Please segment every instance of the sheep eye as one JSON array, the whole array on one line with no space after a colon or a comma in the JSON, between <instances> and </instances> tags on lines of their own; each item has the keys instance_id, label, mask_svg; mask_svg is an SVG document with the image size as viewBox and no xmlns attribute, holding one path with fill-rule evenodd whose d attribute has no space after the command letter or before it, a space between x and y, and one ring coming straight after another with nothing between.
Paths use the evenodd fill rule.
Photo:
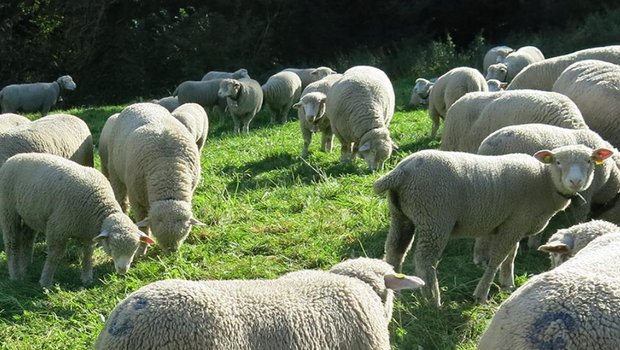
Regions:
<instances>
[{"instance_id":1,"label":"sheep eye","mask_svg":"<svg viewBox=\"0 0 620 350\"><path fill-rule=\"evenodd\" d=\"M559 165L560 165L560 161L556 161L556 164Z\"/></svg>"},{"instance_id":2,"label":"sheep eye","mask_svg":"<svg viewBox=\"0 0 620 350\"><path fill-rule=\"evenodd\" d=\"M591 160L588 160L587 163L590 164L591 162Z\"/></svg>"}]
</instances>

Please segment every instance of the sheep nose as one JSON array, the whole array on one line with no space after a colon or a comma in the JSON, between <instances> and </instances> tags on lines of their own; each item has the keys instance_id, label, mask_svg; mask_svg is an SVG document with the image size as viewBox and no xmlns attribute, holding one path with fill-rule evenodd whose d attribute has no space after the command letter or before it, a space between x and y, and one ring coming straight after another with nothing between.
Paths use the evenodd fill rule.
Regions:
<instances>
[{"instance_id":1,"label":"sheep nose","mask_svg":"<svg viewBox=\"0 0 620 350\"><path fill-rule=\"evenodd\" d=\"M570 179L569 181L573 187L577 188L582 186L583 181L580 179Z\"/></svg>"}]
</instances>

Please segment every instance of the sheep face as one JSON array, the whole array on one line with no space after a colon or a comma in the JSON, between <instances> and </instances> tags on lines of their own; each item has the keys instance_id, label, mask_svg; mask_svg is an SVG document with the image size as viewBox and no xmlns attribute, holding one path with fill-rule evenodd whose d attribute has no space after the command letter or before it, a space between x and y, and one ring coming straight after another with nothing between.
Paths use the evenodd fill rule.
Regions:
<instances>
[{"instance_id":1,"label":"sheep face","mask_svg":"<svg viewBox=\"0 0 620 350\"><path fill-rule=\"evenodd\" d=\"M102 225L101 232L93 241L101 244L105 252L112 257L115 267L116 273L123 274L127 272L133 260L135 254L141 243L150 244L154 242L148 236L144 235L130 219L125 214L120 213L112 215L104 220Z\"/></svg>"},{"instance_id":2,"label":"sheep face","mask_svg":"<svg viewBox=\"0 0 620 350\"><path fill-rule=\"evenodd\" d=\"M139 226L149 226L158 244L165 253L169 253L176 252L188 235L192 225L203 225L200 222L194 219L191 209L191 205L187 202L175 200L165 200L152 203L149 213L149 217L137 224Z\"/></svg>"},{"instance_id":3,"label":"sheep face","mask_svg":"<svg viewBox=\"0 0 620 350\"><path fill-rule=\"evenodd\" d=\"M490 92L495 92L503 90L505 88L505 84L500 81L497 79L489 79L491 80L487 80L487 85L489 93Z\"/></svg>"},{"instance_id":4,"label":"sheep face","mask_svg":"<svg viewBox=\"0 0 620 350\"><path fill-rule=\"evenodd\" d=\"M383 169L384 163L391 155L392 151L393 143L388 134L383 134L375 138L370 139L361 144L358 150L359 154L364 160L372 171Z\"/></svg>"},{"instance_id":5,"label":"sheep face","mask_svg":"<svg viewBox=\"0 0 620 350\"><path fill-rule=\"evenodd\" d=\"M502 82L506 81L508 69L505 63L497 63L490 66L489 67L487 73L486 79L487 81L493 79L500 80L498 81Z\"/></svg>"},{"instance_id":6,"label":"sheep face","mask_svg":"<svg viewBox=\"0 0 620 350\"><path fill-rule=\"evenodd\" d=\"M434 84L434 83L426 79L421 78L417 78L413 90L419 97L423 99L427 99Z\"/></svg>"},{"instance_id":7,"label":"sheep face","mask_svg":"<svg viewBox=\"0 0 620 350\"><path fill-rule=\"evenodd\" d=\"M218 96L221 98L225 98L230 97L234 99L238 96L239 91L241 88L241 83L236 80L232 79L222 79L218 92Z\"/></svg>"},{"instance_id":8,"label":"sheep face","mask_svg":"<svg viewBox=\"0 0 620 350\"><path fill-rule=\"evenodd\" d=\"M301 100L292 107L299 109L302 108L303 114L307 122L313 124L317 122L324 116L325 111L325 107L326 95L322 93L318 92L313 92L307 94L303 96Z\"/></svg>"},{"instance_id":9,"label":"sheep face","mask_svg":"<svg viewBox=\"0 0 620 350\"><path fill-rule=\"evenodd\" d=\"M551 267L554 268L560 265L565 262L572 257L573 248L574 244L574 237L561 234L554 234L545 245L541 245L538 249L539 251L543 251L548 253L551 261Z\"/></svg>"},{"instance_id":10,"label":"sheep face","mask_svg":"<svg viewBox=\"0 0 620 350\"><path fill-rule=\"evenodd\" d=\"M310 74L313 78L313 79L318 80L322 79L327 76L332 74L336 74L337 72L328 67L319 67L312 71Z\"/></svg>"},{"instance_id":11,"label":"sheep face","mask_svg":"<svg viewBox=\"0 0 620 350\"><path fill-rule=\"evenodd\" d=\"M66 75L58 78L57 81L61 88L68 90L73 90L76 88L76 84L73 80L70 75Z\"/></svg>"}]
</instances>

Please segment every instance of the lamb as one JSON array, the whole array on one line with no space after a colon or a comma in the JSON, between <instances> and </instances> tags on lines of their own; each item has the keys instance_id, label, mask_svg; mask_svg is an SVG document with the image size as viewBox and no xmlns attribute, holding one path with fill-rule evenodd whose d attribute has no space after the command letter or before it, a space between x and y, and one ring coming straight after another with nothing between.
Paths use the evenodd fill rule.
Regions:
<instances>
[{"instance_id":1,"label":"lamb","mask_svg":"<svg viewBox=\"0 0 620 350\"><path fill-rule=\"evenodd\" d=\"M164 108L153 103L137 103L127 107L118 114L108 118L102 130L99 143L102 173L110 180L116 198L124 213L128 211L128 198L136 223L148 235L151 231L162 250L166 253L176 251L186 238L192 225L203 225L194 218L191 209L191 198L200 178L200 155L194 138L185 127ZM144 245L138 253L143 254L145 249Z\"/></svg>"},{"instance_id":2,"label":"lamb","mask_svg":"<svg viewBox=\"0 0 620 350\"><path fill-rule=\"evenodd\" d=\"M302 82L302 90L306 88L310 83L320 80L327 76L333 74L338 73L329 67L322 66L317 68L302 68L304 69L296 68L288 68L283 71L289 71L294 73L298 75Z\"/></svg>"},{"instance_id":3,"label":"lamb","mask_svg":"<svg viewBox=\"0 0 620 350\"><path fill-rule=\"evenodd\" d=\"M44 287L48 287L52 284L55 271L62 257L69 239L76 239L81 243L83 256L81 278L83 284L91 284L93 277L92 256L95 242L101 243L108 254L112 257L117 273L126 273L141 242L152 243L152 241L138 230L129 217L122 213L121 209L114 199L113 192L106 178L95 169L83 166L55 155L34 153L17 154L8 159L0 169L0 225L3 235L8 261L10 279L22 278L32 261L34 241L37 232L44 232L47 243L47 255L39 283Z\"/></svg>"},{"instance_id":4,"label":"lamb","mask_svg":"<svg viewBox=\"0 0 620 350\"><path fill-rule=\"evenodd\" d=\"M394 144L390 136L388 126L393 116L395 107L395 94L390 80L384 72L377 68L369 66L356 66L347 70L339 80L334 83L327 93L326 112L330 120L332 130L341 143L341 162L352 160L358 151L371 170L382 169L385 161L390 157Z\"/></svg>"},{"instance_id":5,"label":"lamb","mask_svg":"<svg viewBox=\"0 0 620 350\"><path fill-rule=\"evenodd\" d=\"M486 77L487 80L492 79L496 79L505 82L510 83L518 73L530 64L544 60L544 56L540 50L533 46L525 46L510 54L505 58L503 62L490 65L487 72Z\"/></svg>"},{"instance_id":6,"label":"lamb","mask_svg":"<svg viewBox=\"0 0 620 350\"><path fill-rule=\"evenodd\" d=\"M154 99L150 102L155 103L160 105L167 109L170 113L171 112L179 106L178 96L170 96L159 99Z\"/></svg>"},{"instance_id":7,"label":"lamb","mask_svg":"<svg viewBox=\"0 0 620 350\"><path fill-rule=\"evenodd\" d=\"M538 250L549 253L551 261L551 267L554 268L565 262L572 257L594 239L605 234L615 232L620 232L620 227L612 223L600 219L591 221L572 226L568 228L559 230L550 237L547 243L539 247Z\"/></svg>"},{"instance_id":8,"label":"lamb","mask_svg":"<svg viewBox=\"0 0 620 350\"><path fill-rule=\"evenodd\" d=\"M445 123L441 141L440 150L476 153L480 143L491 133L505 126L530 123L540 123L558 126L571 129L585 129L587 126L577 106L567 97L558 93L530 90L508 91L485 93L469 93L455 103L448 112Z\"/></svg>"},{"instance_id":9,"label":"lamb","mask_svg":"<svg viewBox=\"0 0 620 350\"><path fill-rule=\"evenodd\" d=\"M480 72L475 69L467 67L457 67L440 76L430 91L428 108L428 112L433 124L431 134L432 139L436 136L440 121L445 117L446 113L452 104L465 94L476 91L487 91L487 85L486 81Z\"/></svg>"},{"instance_id":10,"label":"lamb","mask_svg":"<svg viewBox=\"0 0 620 350\"><path fill-rule=\"evenodd\" d=\"M300 101L292 106L297 110L304 143L302 151L302 157L307 157L313 133L321 130L322 135L321 151L331 152L333 144L333 134L329 118L325 116L325 105L327 92L332 85L342 77L342 74L332 74L308 85L303 91Z\"/></svg>"},{"instance_id":11,"label":"lamb","mask_svg":"<svg viewBox=\"0 0 620 350\"><path fill-rule=\"evenodd\" d=\"M440 299L436 268L442 252L450 237L459 238L483 238L489 241L489 261L486 269L474 292L477 302L486 302L490 287L498 268L500 272L500 284L507 289L514 289L514 260L520 240L528 235L537 233L543 230L552 216L569 205L571 196L588 188L592 182L595 162L602 162L613 154L612 150L601 148L593 150L584 145L572 145L537 152L534 157L523 154L492 156L434 150L419 151L402 160L392 171L377 180L374 185L375 192L379 194L387 192L391 221L390 229L385 244L385 260L399 269L415 235L416 243L415 260L416 274L427 283L422 293L433 298L438 307Z\"/></svg>"},{"instance_id":12,"label":"lamb","mask_svg":"<svg viewBox=\"0 0 620 350\"><path fill-rule=\"evenodd\" d=\"M379 259L356 258L336 264L330 271L304 270L289 273L275 280L192 281L173 279L155 282L141 288L120 302L112 312L96 342L95 349L116 349L170 348L179 349L268 349L272 350L297 349L327 349L336 347L343 350L390 350L388 326L391 319L394 291L417 288L425 283L418 278L394 273L393 268Z\"/></svg>"},{"instance_id":13,"label":"lamb","mask_svg":"<svg viewBox=\"0 0 620 350\"><path fill-rule=\"evenodd\" d=\"M56 114L44 117L34 121L21 124L0 132L0 166L10 157L20 153L45 153L54 154L71 160L85 166L93 167L94 163L92 135L86 123L79 118L69 114Z\"/></svg>"},{"instance_id":14,"label":"lamb","mask_svg":"<svg viewBox=\"0 0 620 350\"><path fill-rule=\"evenodd\" d=\"M620 45L604 46L577 51L569 54L546 59L542 61L529 65L518 74L514 78L507 88L508 90L525 89L534 89L538 90L551 91L554 83L563 71L570 65L575 62L589 59L596 59L616 64L620 64Z\"/></svg>"},{"instance_id":15,"label":"lamb","mask_svg":"<svg viewBox=\"0 0 620 350\"><path fill-rule=\"evenodd\" d=\"M486 76L488 69L490 65L503 62L507 55L513 52L515 50L507 46L497 46L488 50L483 59L483 67L482 74Z\"/></svg>"},{"instance_id":16,"label":"lamb","mask_svg":"<svg viewBox=\"0 0 620 350\"><path fill-rule=\"evenodd\" d=\"M218 92L218 96L222 98L226 98L228 110L233 118L235 133L240 133L242 129L245 134L249 134L249 127L250 123L254 117L261 109L263 102L263 92L259 83L255 80L247 78L237 80L233 79L225 79L221 80ZM244 124L240 127L240 122Z\"/></svg>"},{"instance_id":17,"label":"lamb","mask_svg":"<svg viewBox=\"0 0 620 350\"><path fill-rule=\"evenodd\" d=\"M55 82L47 83L13 84L4 87L0 92L0 105L3 113L14 113L20 110L24 112L40 112L42 116L46 116L58 100L62 89L69 90L73 90L77 87L70 75L65 75L58 78Z\"/></svg>"},{"instance_id":18,"label":"lamb","mask_svg":"<svg viewBox=\"0 0 620 350\"><path fill-rule=\"evenodd\" d=\"M617 231L597 238L591 242L571 259L554 269L531 278L505 301L501 305L481 338L478 348L482 350L495 349L620 349L620 331L617 307L620 302L620 271L618 267L620 260L620 235Z\"/></svg>"},{"instance_id":19,"label":"lamb","mask_svg":"<svg viewBox=\"0 0 620 350\"><path fill-rule=\"evenodd\" d=\"M302 90L302 85L301 80L297 74L289 71L282 71L271 76L264 85L261 86L264 100L264 104L268 106L272 113L271 118L271 123L274 125L277 119L283 123L287 121L289 111L294 102L299 100Z\"/></svg>"},{"instance_id":20,"label":"lamb","mask_svg":"<svg viewBox=\"0 0 620 350\"><path fill-rule=\"evenodd\" d=\"M241 68L234 72L211 71L207 72L201 79L203 81L211 80L230 79L235 79L250 78L247 69Z\"/></svg>"},{"instance_id":21,"label":"lamb","mask_svg":"<svg viewBox=\"0 0 620 350\"><path fill-rule=\"evenodd\" d=\"M17 114L11 113L3 113L5 114L0 114L0 132L13 127L19 125L32 122L29 119L23 116Z\"/></svg>"},{"instance_id":22,"label":"lamb","mask_svg":"<svg viewBox=\"0 0 620 350\"><path fill-rule=\"evenodd\" d=\"M209 124L207 113L200 104L192 103L185 103L174 110L171 114L185 126L190 133L194 136L199 152L202 150L208 134Z\"/></svg>"},{"instance_id":23,"label":"lamb","mask_svg":"<svg viewBox=\"0 0 620 350\"><path fill-rule=\"evenodd\" d=\"M577 105L589 127L597 132L606 140L616 147L620 147L620 66L610 63L597 60L583 60L568 66L554 83L552 90L566 95Z\"/></svg>"}]
</instances>

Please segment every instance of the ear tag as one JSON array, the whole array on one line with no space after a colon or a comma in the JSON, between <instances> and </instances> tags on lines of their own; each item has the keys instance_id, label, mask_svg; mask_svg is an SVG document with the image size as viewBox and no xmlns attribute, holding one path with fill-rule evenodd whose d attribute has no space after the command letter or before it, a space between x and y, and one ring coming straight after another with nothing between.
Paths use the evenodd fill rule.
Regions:
<instances>
[{"instance_id":1,"label":"ear tag","mask_svg":"<svg viewBox=\"0 0 620 350\"><path fill-rule=\"evenodd\" d=\"M604 163L604 161L595 161L595 165L603 165Z\"/></svg>"},{"instance_id":2,"label":"ear tag","mask_svg":"<svg viewBox=\"0 0 620 350\"><path fill-rule=\"evenodd\" d=\"M550 155L546 155L543 159L544 162L547 163L551 163L552 161L552 156Z\"/></svg>"},{"instance_id":3,"label":"ear tag","mask_svg":"<svg viewBox=\"0 0 620 350\"><path fill-rule=\"evenodd\" d=\"M401 273L397 273L393 275L395 276L394 277L398 279L403 279L407 276Z\"/></svg>"}]
</instances>

